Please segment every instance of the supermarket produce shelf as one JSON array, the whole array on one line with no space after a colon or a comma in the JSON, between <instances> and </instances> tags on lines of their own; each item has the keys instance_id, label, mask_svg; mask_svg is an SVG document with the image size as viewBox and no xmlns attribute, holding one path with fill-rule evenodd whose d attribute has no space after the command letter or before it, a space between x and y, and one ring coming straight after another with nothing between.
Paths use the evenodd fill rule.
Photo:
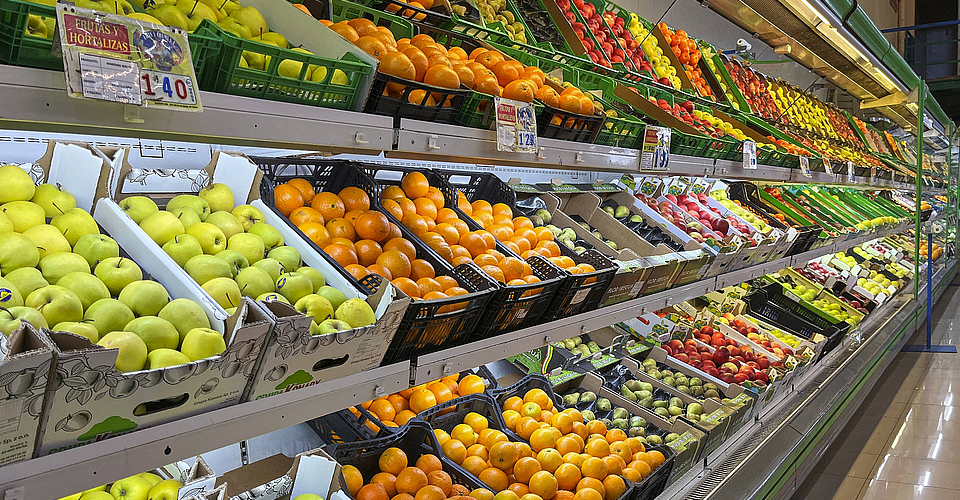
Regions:
<instances>
[{"instance_id":1,"label":"supermarket produce shelf","mask_svg":"<svg viewBox=\"0 0 960 500\"><path fill-rule=\"evenodd\" d=\"M791 257L769 262L563 319L419 357L414 364L404 362L321 383L311 387L202 414L51 455L0 467L0 493L23 488L22 500L42 500L68 495L80 489L91 488L112 480L293 425L386 394L460 370L472 368L558 340L606 326L701 295L720 287L741 282L830 253L905 230L910 225L906 223Z\"/></svg>"},{"instance_id":2,"label":"supermarket produce shelf","mask_svg":"<svg viewBox=\"0 0 960 500\"><path fill-rule=\"evenodd\" d=\"M792 390L784 394L783 399L768 406L764 414L724 442L724 446L707 458L703 467L694 468L670 486L659 498L701 500L731 498L755 498L759 499L790 498L829 447L897 353L922 323L926 302L926 287L931 285L924 282L918 300L913 300L910 293L901 293L875 311L860 326L860 334L849 337L842 348L836 350L793 384ZM958 261L954 260L938 271L933 280L935 303L958 270Z\"/></svg>"},{"instance_id":3,"label":"supermarket produce shelf","mask_svg":"<svg viewBox=\"0 0 960 500\"><path fill-rule=\"evenodd\" d=\"M63 133L81 133L153 139L177 140L215 144L285 148L331 153L386 154L392 157L436 161L475 162L480 164L550 168L658 175L713 176L723 178L757 179L913 189L915 185L884 180L871 184L869 178L859 176L850 183L844 174L830 176L821 172L812 172L813 178L805 178L798 169L761 165L755 170L744 170L741 162L671 154L668 171L640 170L640 151L633 149L540 138L538 153L497 152L495 131L404 119L394 129L392 117L205 92L201 92L202 113L196 114L72 98L67 95L62 72L0 65L0 99L5 105L0 111L0 128Z\"/></svg>"}]
</instances>

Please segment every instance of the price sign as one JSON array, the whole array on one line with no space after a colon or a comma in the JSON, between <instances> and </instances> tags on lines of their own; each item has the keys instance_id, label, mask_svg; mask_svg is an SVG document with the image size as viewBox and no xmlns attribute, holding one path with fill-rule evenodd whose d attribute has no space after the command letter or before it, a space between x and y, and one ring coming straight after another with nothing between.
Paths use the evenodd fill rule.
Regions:
<instances>
[{"instance_id":1,"label":"price sign","mask_svg":"<svg viewBox=\"0 0 960 500\"><path fill-rule=\"evenodd\" d=\"M847 161L847 183L856 183L855 167L853 161Z\"/></svg>"},{"instance_id":2,"label":"price sign","mask_svg":"<svg viewBox=\"0 0 960 500\"><path fill-rule=\"evenodd\" d=\"M644 132L640 161L640 170L667 170L669 166L671 131L670 127L663 127L646 125Z\"/></svg>"},{"instance_id":3,"label":"price sign","mask_svg":"<svg viewBox=\"0 0 960 500\"><path fill-rule=\"evenodd\" d=\"M832 167L829 161L826 157L823 157L822 160L824 171L829 175L834 175L834 173L832 169Z\"/></svg>"},{"instance_id":4,"label":"price sign","mask_svg":"<svg viewBox=\"0 0 960 500\"><path fill-rule=\"evenodd\" d=\"M753 141L743 141L743 169L757 169L756 143Z\"/></svg>"},{"instance_id":5,"label":"price sign","mask_svg":"<svg viewBox=\"0 0 960 500\"><path fill-rule=\"evenodd\" d=\"M877 182L877 168L874 164L871 167L871 184L876 184Z\"/></svg>"},{"instance_id":6,"label":"price sign","mask_svg":"<svg viewBox=\"0 0 960 500\"><path fill-rule=\"evenodd\" d=\"M495 96L497 135L497 150L528 153L535 153L538 149L536 116L533 104L503 98Z\"/></svg>"},{"instance_id":7,"label":"price sign","mask_svg":"<svg viewBox=\"0 0 960 500\"><path fill-rule=\"evenodd\" d=\"M142 21L125 16L91 10L60 3L57 7L59 33L64 62L67 91L71 97L101 100L146 107L159 107L187 111L202 111L187 34L184 30Z\"/></svg>"},{"instance_id":8,"label":"price sign","mask_svg":"<svg viewBox=\"0 0 960 500\"><path fill-rule=\"evenodd\" d=\"M809 165L809 160L805 155L800 155L799 158L801 171L804 176L808 178L812 178L812 174Z\"/></svg>"}]
</instances>

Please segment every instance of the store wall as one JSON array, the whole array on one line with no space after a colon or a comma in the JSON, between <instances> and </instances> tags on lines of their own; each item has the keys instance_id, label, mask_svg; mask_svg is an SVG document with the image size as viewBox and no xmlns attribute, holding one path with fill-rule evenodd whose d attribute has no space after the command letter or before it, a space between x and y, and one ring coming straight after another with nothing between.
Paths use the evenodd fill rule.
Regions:
<instances>
[{"instance_id":1,"label":"store wall","mask_svg":"<svg viewBox=\"0 0 960 500\"><path fill-rule=\"evenodd\" d=\"M799 86L805 88L815 81L818 75L787 58L775 53L772 47L742 30L734 24L708 8L701 7L696 0L676 0L662 20L671 27L684 29L691 35L709 42L719 51L735 49L737 40L741 38L749 41L753 47L751 51L756 54L758 60L785 60L783 64L772 64L759 66L760 72L782 77ZM673 0L618 0L617 4L639 15L652 23L656 23L668 8Z\"/></svg>"},{"instance_id":2,"label":"store wall","mask_svg":"<svg viewBox=\"0 0 960 500\"><path fill-rule=\"evenodd\" d=\"M900 26L899 21L898 11L904 7L902 0L873 0L859 3L860 8L868 15L878 29L881 30ZM897 43L897 37L896 33L887 33L885 35L889 42L895 46ZM896 8L893 7L896 3Z\"/></svg>"}]
</instances>

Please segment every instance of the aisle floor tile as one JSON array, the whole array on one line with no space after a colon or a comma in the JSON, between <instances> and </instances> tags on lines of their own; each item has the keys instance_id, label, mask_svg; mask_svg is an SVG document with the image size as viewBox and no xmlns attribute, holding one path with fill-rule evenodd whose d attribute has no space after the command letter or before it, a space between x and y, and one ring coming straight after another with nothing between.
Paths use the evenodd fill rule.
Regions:
<instances>
[{"instance_id":1,"label":"aisle floor tile","mask_svg":"<svg viewBox=\"0 0 960 500\"><path fill-rule=\"evenodd\" d=\"M899 418L893 417L884 417L865 415L853 416L847 427L843 429L836 439L834 448L841 450L872 454L878 454L882 453L889 438L896 427Z\"/></svg>"},{"instance_id":2,"label":"aisle floor tile","mask_svg":"<svg viewBox=\"0 0 960 500\"><path fill-rule=\"evenodd\" d=\"M881 458L875 466L869 479L928 486L950 489L960 489L960 474L957 474L957 468L956 464L931 460L917 459L888 455ZM960 492L955 493L960 497Z\"/></svg>"},{"instance_id":3,"label":"aisle floor tile","mask_svg":"<svg viewBox=\"0 0 960 500\"><path fill-rule=\"evenodd\" d=\"M868 479L874 468L880 456L881 455L861 453L853 451L847 451L835 449L829 449L820 460L813 472L848 476L850 477Z\"/></svg>"},{"instance_id":4,"label":"aisle floor tile","mask_svg":"<svg viewBox=\"0 0 960 500\"><path fill-rule=\"evenodd\" d=\"M960 440L948 439L946 438L960 438L960 436L942 434L935 437L925 436L900 437L895 433L891 438L882 456L890 455L916 459L925 459L960 464Z\"/></svg>"},{"instance_id":5,"label":"aisle floor tile","mask_svg":"<svg viewBox=\"0 0 960 500\"><path fill-rule=\"evenodd\" d=\"M957 490L939 488L928 486L916 485L880 480L866 482L856 500L956 500L960 495ZM855 497L847 497L851 500Z\"/></svg>"},{"instance_id":6,"label":"aisle floor tile","mask_svg":"<svg viewBox=\"0 0 960 500\"><path fill-rule=\"evenodd\" d=\"M808 478L793 495L792 500L807 500L811 499L822 500L851 500L856 498L865 484L865 479L825 473L811 473Z\"/></svg>"}]
</instances>

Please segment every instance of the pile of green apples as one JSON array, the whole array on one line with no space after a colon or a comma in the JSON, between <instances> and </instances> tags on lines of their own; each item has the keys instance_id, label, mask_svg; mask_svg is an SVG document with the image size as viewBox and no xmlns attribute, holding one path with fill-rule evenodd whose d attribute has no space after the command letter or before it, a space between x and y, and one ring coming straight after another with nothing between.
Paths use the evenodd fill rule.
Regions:
<instances>
[{"instance_id":1,"label":"pile of green apples","mask_svg":"<svg viewBox=\"0 0 960 500\"><path fill-rule=\"evenodd\" d=\"M856 325L859 321L855 318L851 317L841 306L840 304L831 302L825 299L812 300L812 305L836 319L840 321L844 321L852 325Z\"/></svg>"},{"instance_id":2,"label":"pile of green apples","mask_svg":"<svg viewBox=\"0 0 960 500\"><path fill-rule=\"evenodd\" d=\"M0 166L0 185L5 186L0 195L0 331L7 336L25 321L36 327L78 334L104 347L120 349L115 366L124 372L173 366L213 356L226 350L222 334L211 328L207 316L198 304L186 299L171 300L165 286L145 278L141 269L132 259L121 257L118 242L100 233L98 224L88 212L78 207L72 194L53 184L35 185L29 175L17 165Z\"/></svg>"},{"instance_id":3,"label":"pile of green apples","mask_svg":"<svg viewBox=\"0 0 960 500\"><path fill-rule=\"evenodd\" d=\"M799 297L809 302L813 302L818 293L818 290L812 288L808 288L804 285L798 283L796 286L792 287L784 283L784 288L790 290Z\"/></svg>"},{"instance_id":4,"label":"pile of green apples","mask_svg":"<svg viewBox=\"0 0 960 500\"><path fill-rule=\"evenodd\" d=\"M101 486L65 497L59 500L176 500L183 484L173 479L163 479L154 473L146 472L115 481L111 484Z\"/></svg>"},{"instance_id":5,"label":"pile of green apples","mask_svg":"<svg viewBox=\"0 0 960 500\"><path fill-rule=\"evenodd\" d=\"M244 296L259 301L278 301L294 305L297 311L312 317L311 334L326 334L370 325L376 322L375 313L367 302L359 298L348 299L342 291L327 285L325 277L319 270L303 265L300 252L296 248L286 245L280 231L265 222L261 211L252 205L235 206L234 194L226 184L214 183L200 190L198 194L175 195L161 211L154 201L144 196L131 196L120 201L119 207L216 302L229 314L233 314Z\"/></svg>"}]
</instances>

